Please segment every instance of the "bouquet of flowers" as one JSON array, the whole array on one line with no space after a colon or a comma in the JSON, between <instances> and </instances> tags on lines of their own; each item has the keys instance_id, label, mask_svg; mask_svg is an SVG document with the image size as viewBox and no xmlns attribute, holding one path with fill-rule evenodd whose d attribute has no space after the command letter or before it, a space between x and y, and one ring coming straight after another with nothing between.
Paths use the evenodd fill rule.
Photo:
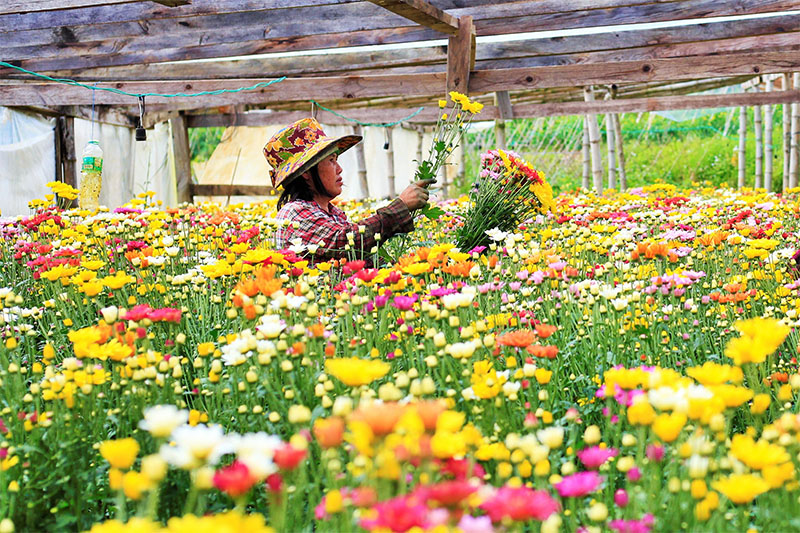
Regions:
<instances>
[{"instance_id":1,"label":"bouquet of flowers","mask_svg":"<svg viewBox=\"0 0 800 533\"><path fill-rule=\"evenodd\" d=\"M488 246L490 238L486 232L496 228L502 231L513 231L525 220L536 214L542 214L554 209L553 192L542 173L534 169L531 165L516 153L497 149L481 154L481 171L470 193L470 206L466 214L463 226L458 228L455 238L456 243L462 251L468 251L480 246Z\"/></svg>"},{"instance_id":2,"label":"bouquet of flowers","mask_svg":"<svg viewBox=\"0 0 800 533\"><path fill-rule=\"evenodd\" d=\"M452 91L448 94L453 107L448 110L444 109L448 106L447 100L438 100L439 108L444 110L437 122L432 145L425 160L420 162L414 176L414 181L427 180L435 180L437 174L451 152L459 145L464 132L468 127L474 116L481 112L483 104L471 101L466 95ZM429 205L422 213L430 218L435 218L444 212L439 209Z\"/></svg>"}]
</instances>

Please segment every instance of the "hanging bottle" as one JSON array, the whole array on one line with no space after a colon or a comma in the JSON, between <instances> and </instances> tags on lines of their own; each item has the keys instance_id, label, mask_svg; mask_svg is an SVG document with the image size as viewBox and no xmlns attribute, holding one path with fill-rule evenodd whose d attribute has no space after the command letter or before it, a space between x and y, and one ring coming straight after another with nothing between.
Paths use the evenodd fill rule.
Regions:
<instances>
[{"instance_id":1,"label":"hanging bottle","mask_svg":"<svg viewBox=\"0 0 800 533\"><path fill-rule=\"evenodd\" d=\"M80 208L85 209L96 210L99 205L99 198L102 182L103 153L98 141L90 139L83 151L82 157L81 176L79 187L79 202Z\"/></svg>"}]
</instances>

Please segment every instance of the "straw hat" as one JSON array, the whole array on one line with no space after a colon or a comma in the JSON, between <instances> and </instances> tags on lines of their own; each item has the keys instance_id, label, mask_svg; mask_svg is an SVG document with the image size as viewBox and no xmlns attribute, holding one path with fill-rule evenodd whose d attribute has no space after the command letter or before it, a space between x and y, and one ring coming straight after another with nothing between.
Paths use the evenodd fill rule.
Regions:
<instances>
[{"instance_id":1,"label":"straw hat","mask_svg":"<svg viewBox=\"0 0 800 533\"><path fill-rule=\"evenodd\" d=\"M320 162L324 158L333 153L342 153L362 140L362 136L354 135L348 135L336 138L326 136L319 123L314 118L303 118L283 128L272 137L263 148L264 155L271 168L270 175L273 187L285 186Z\"/></svg>"}]
</instances>

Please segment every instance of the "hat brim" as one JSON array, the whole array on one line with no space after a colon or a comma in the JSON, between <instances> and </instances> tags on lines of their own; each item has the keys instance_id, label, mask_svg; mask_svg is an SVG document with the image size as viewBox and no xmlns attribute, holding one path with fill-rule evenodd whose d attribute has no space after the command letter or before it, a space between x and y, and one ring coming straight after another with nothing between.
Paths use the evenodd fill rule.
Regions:
<instances>
[{"instance_id":1,"label":"hat brim","mask_svg":"<svg viewBox=\"0 0 800 533\"><path fill-rule=\"evenodd\" d=\"M340 154L351 148L357 144L362 140L362 136L356 135L348 135L336 138L329 138L320 140L307 150L288 160L275 172L273 185L276 189L281 186L286 186L293 181L312 168L328 156L334 153Z\"/></svg>"}]
</instances>

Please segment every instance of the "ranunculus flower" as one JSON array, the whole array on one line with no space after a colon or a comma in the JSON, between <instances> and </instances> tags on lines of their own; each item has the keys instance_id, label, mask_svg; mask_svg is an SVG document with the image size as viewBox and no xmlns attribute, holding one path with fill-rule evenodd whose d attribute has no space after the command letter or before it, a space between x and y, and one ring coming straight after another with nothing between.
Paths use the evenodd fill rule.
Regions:
<instances>
[{"instance_id":1,"label":"ranunculus flower","mask_svg":"<svg viewBox=\"0 0 800 533\"><path fill-rule=\"evenodd\" d=\"M292 470L297 467L307 454L306 450L297 449L289 444L286 445L276 450L275 451L273 461L281 470Z\"/></svg>"},{"instance_id":2,"label":"ranunculus flower","mask_svg":"<svg viewBox=\"0 0 800 533\"><path fill-rule=\"evenodd\" d=\"M589 494L597 489L603 479L596 471L589 471L587 472L581 472L568 476L564 477L562 481L556 484L555 487L561 497L581 497Z\"/></svg>"},{"instance_id":3,"label":"ranunculus flower","mask_svg":"<svg viewBox=\"0 0 800 533\"><path fill-rule=\"evenodd\" d=\"M618 455L618 450L611 448L602 448L598 446L592 446L577 452L578 457L585 467L594 470L598 469L602 465L611 458Z\"/></svg>"},{"instance_id":4,"label":"ranunculus flower","mask_svg":"<svg viewBox=\"0 0 800 533\"><path fill-rule=\"evenodd\" d=\"M224 492L233 498L237 498L249 492L256 480L251 474L247 466L243 462L235 461L230 465L222 468L216 471L213 478L213 483L216 488Z\"/></svg>"},{"instance_id":5,"label":"ranunculus flower","mask_svg":"<svg viewBox=\"0 0 800 533\"><path fill-rule=\"evenodd\" d=\"M480 506L494 522L500 522L507 518L516 521L538 520L542 521L558 510L559 504L544 490L534 490L528 487L523 486L518 488L502 487L490 498L483 502Z\"/></svg>"}]
</instances>

